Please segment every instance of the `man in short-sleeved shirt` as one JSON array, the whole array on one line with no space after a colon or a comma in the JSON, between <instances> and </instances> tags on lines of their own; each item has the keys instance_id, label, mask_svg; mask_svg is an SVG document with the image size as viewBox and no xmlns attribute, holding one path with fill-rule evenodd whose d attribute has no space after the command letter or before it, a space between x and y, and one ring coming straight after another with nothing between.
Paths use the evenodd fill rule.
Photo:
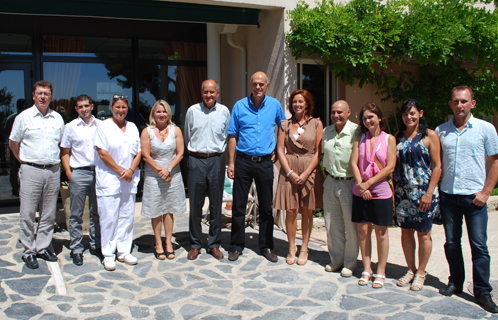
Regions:
<instances>
[{"instance_id":1,"label":"man in short-sleeved shirt","mask_svg":"<svg viewBox=\"0 0 498 320\"><path fill-rule=\"evenodd\" d=\"M66 174L70 182L70 203L71 201L69 224L71 256L75 265L82 265L84 247L82 243L83 235L82 225L86 196L88 195L89 200L90 222L89 220L90 230L89 236L90 240L90 252L100 258L100 228L95 187L95 165L94 138L98 120L92 115L93 105L91 98L86 95L81 95L76 98L76 104L75 109L79 117L66 125L61 143L61 161Z\"/></svg>"},{"instance_id":2,"label":"man in short-sleeved shirt","mask_svg":"<svg viewBox=\"0 0 498 320\"><path fill-rule=\"evenodd\" d=\"M52 85L47 81L41 80L34 84L33 98L35 105L16 116L9 139L9 145L15 157L21 162L20 175L20 240L25 249L22 258L28 268L35 269L39 267L37 256L49 261L57 261L57 257L53 252L51 244L56 213L56 208L60 185L59 157L60 153L59 144L61 140L64 124L62 116L49 108L53 93ZM35 228L35 216L39 206L40 215L37 232Z\"/></svg>"},{"instance_id":3,"label":"man in short-sleeved shirt","mask_svg":"<svg viewBox=\"0 0 498 320\"><path fill-rule=\"evenodd\" d=\"M465 218L472 254L474 295L478 304L489 312L498 313L498 307L493 301L490 294L492 288L489 281L490 275L490 258L487 246L487 224L488 216L486 202L498 179L498 138L495 127L487 122L473 117L471 111L475 106L476 102L473 98L473 91L467 85L453 88L451 99L449 103L454 115L450 120L435 129L441 142L442 154L442 178L440 190L440 205L446 239L445 252L450 270L449 282L446 288L440 289L440 293L447 296L462 292L465 278L464 262L461 245L463 217ZM490 158L493 163L486 181L486 157Z\"/></svg>"},{"instance_id":4,"label":"man in short-sleeved shirt","mask_svg":"<svg viewBox=\"0 0 498 320\"><path fill-rule=\"evenodd\" d=\"M272 212L273 190L273 168L274 152L276 144L275 139L275 130L279 128L282 120L286 119L280 103L275 99L265 95L269 85L266 74L262 72L256 72L251 78L251 84L252 94L236 103L233 108L228 130L229 138L229 162L227 173L229 178L234 179L233 194L232 224L229 260L233 261L237 260L245 246L245 216L249 189L254 178L259 202L259 246L261 254L271 262L276 262L278 258L273 251L273 217Z\"/></svg>"},{"instance_id":5,"label":"man in short-sleeved shirt","mask_svg":"<svg viewBox=\"0 0 498 320\"><path fill-rule=\"evenodd\" d=\"M351 112L347 101L339 100L332 105L331 114L332 125L326 127L323 132L322 148L323 156L323 166L328 175L324 183L324 216L327 233L327 242L331 263L325 267L326 271L332 272L341 270L341 277L351 277L356 266L359 248L357 224L351 221L353 196L351 191L354 184L353 174L351 169L350 160L355 138L359 132L358 125L348 120Z\"/></svg>"},{"instance_id":6,"label":"man in short-sleeved shirt","mask_svg":"<svg viewBox=\"0 0 498 320\"><path fill-rule=\"evenodd\" d=\"M225 170L225 159L223 155L227 145L227 130L230 119L230 113L227 107L215 101L219 95L219 90L217 82L213 80L205 80L200 87L203 101L190 107L187 112L184 129L184 136L189 154L188 164L189 168L189 200L190 204L189 231L191 247L187 257L190 261L196 259L202 246L202 229L201 225L202 211L206 194L209 198L210 224L208 242L208 253L212 254L216 259L223 259L223 254L219 249L221 241L221 216Z\"/></svg>"}]
</instances>

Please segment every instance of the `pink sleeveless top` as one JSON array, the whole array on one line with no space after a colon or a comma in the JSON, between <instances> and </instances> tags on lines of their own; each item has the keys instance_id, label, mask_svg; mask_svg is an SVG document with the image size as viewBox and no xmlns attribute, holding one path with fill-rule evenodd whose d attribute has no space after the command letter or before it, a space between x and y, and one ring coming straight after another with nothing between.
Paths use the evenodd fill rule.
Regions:
<instances>
[{"instance_id":1,"label":"pink sleeveless top","mask_svg":"<svg viewBox=\"0 0 498 320\"><path fill-rule=\"evenodd\" d=\"M358 166L362 177L362 181L366 181L380 172L380 169L374 159L375 155L384 168L387 164L388 140L388 135L382 130L375 142L372 152L370 150L370 145L371 137L369 132L362 134L359 146L359 153ZM392 197L392 192L387 179L385 179L372 185L369 190L373 194L377 194L372 199L388 199ZM355 183L353 187L353 194L357 196L362 197Z\"/></svg>"}]
</instances>

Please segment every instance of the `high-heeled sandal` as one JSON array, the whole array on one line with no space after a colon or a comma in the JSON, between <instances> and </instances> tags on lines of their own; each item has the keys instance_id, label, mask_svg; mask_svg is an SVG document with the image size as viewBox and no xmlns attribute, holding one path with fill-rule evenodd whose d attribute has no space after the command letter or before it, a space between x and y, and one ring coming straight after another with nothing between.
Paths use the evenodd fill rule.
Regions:
<instances>
[{"instance_id":1,"label":"high-heeled sandal","mask_svg":"<svg viewBox=\"0 0 498 320\"><path fill-rule=\"evenodd\" d=\"M372 279L372 275L368 272L364 271L361 273L361 277L358 281L358 285L363 286L369 285L368 284L368 282ZM368 277L366 278L362 277L365 275Z\"/></svg>"},{"instance_id":2,"label":"high-heeled sandal","mask_svg":"<svg viewBox=\"0 0 498 320\"><path fill-rule=\"evenodd\" d=\"M156 250L154 253L155 254L155 258L159 260L165 260L166 258L165 252L158 253Z\"/></svg>"},{"instance_id":3,"label":"high-heeled sandal","mask_svg":"<svg viewBox=\"0 0 498 320\"><path fill-rule=\"evenodd\" d=\"M287 264L291 265L295 263L296 261L296 257L295 253L297 252L297 247L293 249L289 249L289 252L286 261ZM294 253L294 255L291 254ZM289 258L290 257L292 258Z\"/></svg>"},{"instance_id":4,"label":"high-heeled sandal","mask_svg":"<svg viewBox=\"0 0 498 320\"><path fill-rule=\"evenodd\" d=\"M415 291L420 291L423 287L426 279L427 273L426 271L424 275L421 275L417 273L415 274L414 279L410 288L410 290Z\"/></svg>"},{"instance_id":5,"label":"high-heeled sandal","mask_svg":"<svg viewBox=\"0 0 498 320\"><path fill-rule=\"evenodd\" d=\"M175 253L174 251L172 252L166 252L166 255L167 259L171 260L175 258Z\"/></svg>"},{"instance_id":6,"label":"high-heeled sandal","mask_svg":"<svg viewBox=\"0 0 498 320\"><path fill-rule=\"evenodd\" d=\"M406 274L397 281L397 286L402 287L406 286L412 282L415 276L415 274L410 270L408 270Z\"/></svg>"},{"instance_id":7,"label":"high-heeled sandal","mask_svg":"<svg viewBox=\"0 0 498 320\"><path fill-rule=\"evenodd\" d=\"M300 253L301 256L301 253L306 253L307 256L306 259L301 259L300 256L297 260L297 265L305 265L307 263L308 259L308 250L301 250Z\"/></svg>"},{"instance_id":8,"label":"high-heeled sandal","mask_svg":"<svg viewBox=\"0 0 498 320\"><path fill-rule=\"evenodd\" d=\"M383 288L385 283L385 280L386 276L384 275L377 274L373 274L373 277L376 279L383 279L383 281L375 280L373 281L372 288L377 289Z\"/></svg>"}]
</instances>

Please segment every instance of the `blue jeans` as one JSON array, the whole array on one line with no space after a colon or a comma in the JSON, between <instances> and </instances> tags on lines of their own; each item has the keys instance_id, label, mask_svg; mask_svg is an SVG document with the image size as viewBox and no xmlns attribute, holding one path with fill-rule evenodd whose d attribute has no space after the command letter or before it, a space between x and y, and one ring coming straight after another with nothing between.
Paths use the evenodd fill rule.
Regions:
<instances>
[{"instance_id":1,"label":"blue jeans","mask_svg":"<svg viewBox=\"0 0 498 320\"><path fill-rule=\"evenodd\" d=\"M463 287L465 277L464 262L461 245L462 230L463 218L465 218L472 256L473 270L474 296L477 298L484 294L490 293L492 288L489 282L490 274L490 257L487 246L487 225L488 217L486 205L482 207L474 205L472 202L476 195L455 195L442 192L440 194L440 205L446 239L445 247L445 253L450 269L450 273L449 282L458 287Z\"/></svg>"}]
</instances>

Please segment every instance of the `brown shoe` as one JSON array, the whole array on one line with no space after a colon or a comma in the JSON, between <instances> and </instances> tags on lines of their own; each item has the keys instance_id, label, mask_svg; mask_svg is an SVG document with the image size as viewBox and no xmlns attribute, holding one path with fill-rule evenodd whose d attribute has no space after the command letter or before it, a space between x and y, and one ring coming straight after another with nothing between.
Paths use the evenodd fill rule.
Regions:
<instances>
[{"instance_id":1,"label":"brown shoe","mask_svg":"<svg viewBox=\"0 0 498 320\"><path fill-rule=\"evenodd\" d=\"M278 258L276 254L272 250L268 248L261 251L261 253L265 258L271 262L277 262L278 260Z\"/></svg>"},{"instance_id":2,"label":"brown shoe","mask_svg":"<svg viewBox=\"0 0 498 320\"><path fill-rule=\"evenodd\" d=\"M240 251L232 251L229 253L228 260L233 261L234 261L238 260L239 256L243 253Z\"/></svg>"},{"instance_id":3,"label":"brown shoe","mask_svg":"<svg viewBox=\"0 0 498 320\"><path fill-rule=\"evenodd\" d=\"M191 248L187 256L188 260L195 260L198 256L200 252L200 250L195 248Z\"/></svg>"},{"instance_id":4,"label":"brown shoe","mask_svg":"<svg viewBox=\"0 0 498 320\"><path fill-rule=\"evenodd\" d=\"M214 258L220 260L224 258L224 256L220 249L218 248L214 248L212 249L208 249L208 251L207 252L211 254Z\"/></svg>"}]
</instances>

